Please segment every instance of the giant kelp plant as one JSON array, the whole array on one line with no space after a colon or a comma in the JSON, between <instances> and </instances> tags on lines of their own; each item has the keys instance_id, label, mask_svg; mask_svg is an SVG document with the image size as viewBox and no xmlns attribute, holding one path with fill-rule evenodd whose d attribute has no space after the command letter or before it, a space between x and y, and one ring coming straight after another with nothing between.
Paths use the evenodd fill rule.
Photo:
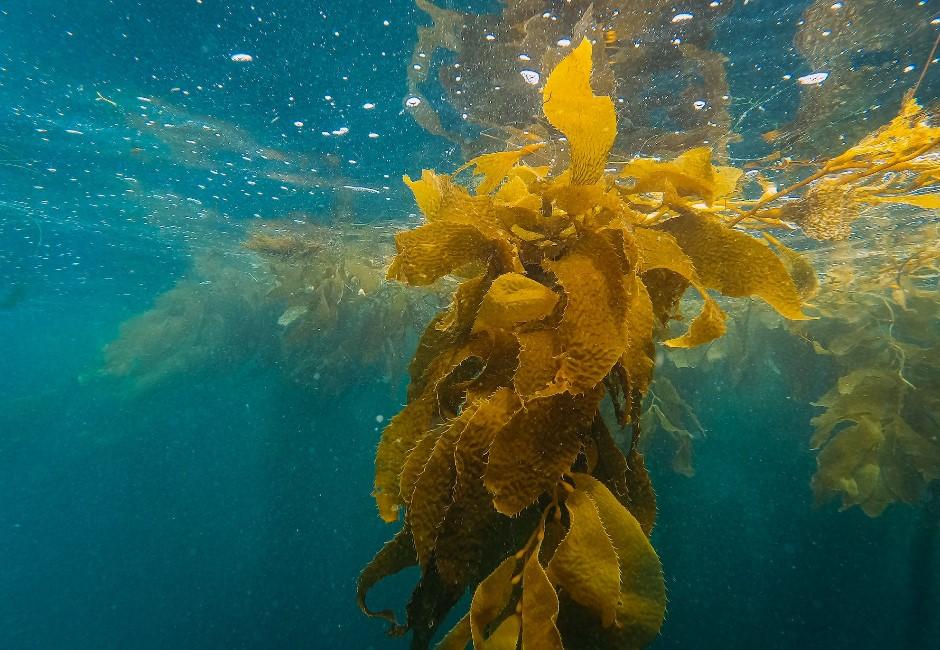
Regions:
<instances>
[{"instance_id":1,"label":"giant kelp plant","mask_svg":"<svg viewBox=\"0 0 940 650\"><path fill-rule=\"evenodd\" d=\"M757 296L789 320L805 320L804 304L819 288L812 264L765 230L797 226L816 239L844 239L864 205L899 202L929 208L938 180L940 134L910 94L895 120L782 189L759 173L751 177L764 191L750 199L742 171L713 165L711 149L694 147L670 161L640 158L610 169L608 159L616 133L614 102L592 92L592 44L586 39L552 71L542 91L544 116L565 138L550 143L561 165L523 165L549 144L533 136L519 149L481 155L460 168L482 177L470 190L452 176L424 170L419 181L405 177L426 220L419 228L399 234L389 277L412 285L427 286L448 275L462 278L451 303L425 330L410 368L408 403L384 430L377 452L375 494L381 518L403 526L359 576L359 602L365 613L390 620L392 635L413 631L412 648L428 648L442 620L468 590L473 592L469 610L439 644L439 648L639 648L656 637L665 612L665 589L659 561L648 540L656 514L655 498L638 444L643 423L641 403L651 384L656 340L671 348L694 348L724 335L726 315L710 291L729 297ZM402 624L391 610L375 612L366 606L366 595L377 582L412 565L421 571ZM686 290L692 287L700 307L684 332L670 333ZM632 433L625 454L616 444L612 431L623 426ZM616 422L604 417L603 404L611 404ZM917 466L923 480L937 477Z\"/></svg>"},{"instance_id":2,"label":"giant kelp plant","mask_svg":"<svg viewBox=\"0 0 940 650\"><path fill-rule=\"evenodd\" d=\"M378 449L375 492L381 516L392 523L404 512L403 528L362 573L359 600L365 612L395 621L391 612L373 612L365 606L366 592L380 579L415 563L422 570L403 624L393 623L393 633L413 630L413 648L427 647L438 625L468 587L474 589L470 610L441 643L441 647L512 648L536 648L643 647L657 634L665 611L665 588L658 558L647 540L655 519L655 497L636 442L639 432L639 406L652 378L655 339L676 316L680 299L690 285L701 295L702 307L685 332L666 341L669 346L687 347L709 342L724 333L724 314L708 290L731 296L759 296L787 318L803 319L795 253L775 242L774 247L726 224L715 214L738 188L741 171L712 165L709 149L693 149L672 162L635 159L616 176L605 169L616 131L612 99L592 94L592 46L586 39L552 71L543 91L545 118L567 138L570 164L561 172L519 163L542 145L536 142L514 151L482 155L468 163L483 179L472 193L448 176L425 170L417 182L406 178L427 221L420 228L397 235L398 252L388 276L415 285L427 285L450 273L464 277L451 304L426 329L412 363L408 405L386 427ZM619 426L632 426L633 443L624 455L598 409L605 398L613 403Z\"/></svg>"}]
</instances>

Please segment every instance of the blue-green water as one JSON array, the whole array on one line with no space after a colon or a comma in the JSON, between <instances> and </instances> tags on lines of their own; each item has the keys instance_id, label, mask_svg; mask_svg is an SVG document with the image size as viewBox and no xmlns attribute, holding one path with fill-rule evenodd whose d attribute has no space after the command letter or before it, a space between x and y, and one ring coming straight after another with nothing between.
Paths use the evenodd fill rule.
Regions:
<instances>
[{"instance_id":1,"label":"blue-green water","mask_svg":"<svg viewBox=\"0 0 940 650\"><path fill-rule=\"evenodd\" d=\"M207 250L236 250L249 222L302 212L326 220L343 184L372 191L353 190L356 221L404 221L416 210L398 179L423 167L450 169L462 162L460 149L420 128L403 108L408 67L418 27L428 21L408 0L341 2L182 0L166 2L14 1L0 3L0 459L0 648L402 648L407 641L385 638L381 624L363 617L355 605L355 576L393 531L377 518L371 492L378 416L391 417L405 399L401 378L351 376L338 395L295 383L264 355L232 351L237 362L183 374L140 394L96 377L104 349L127 319L146 310ZM696 447L696 476L672 474L667 461L651 462L661 510L653 540L663 562L670 601L659 648L940 648L940 566L935 503L893 506L875 520L854 509L814 508L808 482L816 461L808 448L810 401L826 391L832 376L801 377L800 393L768 368L742 387L726 385L701 368L676 375L709 435ZM738 131L753 136L791 118L798 100L797 88L775 92L780 75L808 73L790 44L805 3L756 1L736 6L719 25L713 48L725 54ZM371 599L405 601L410 582L404 578L381 585ZM463 10L496 11L498 2L450 2ZM744 142L732 154L759 157L769 148ZM308 182L287 182L276 174L307 175ZM236 53L249 53L252 62L233 62ZM759 111L744 111L771 96Z\"/></svg>"}]
</instances>

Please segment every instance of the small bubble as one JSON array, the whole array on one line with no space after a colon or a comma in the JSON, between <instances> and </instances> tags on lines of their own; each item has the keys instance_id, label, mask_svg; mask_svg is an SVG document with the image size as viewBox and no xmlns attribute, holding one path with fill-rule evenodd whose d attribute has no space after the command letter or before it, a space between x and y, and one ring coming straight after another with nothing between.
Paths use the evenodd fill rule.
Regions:
<instances>
[{"instance_id":1,"label":"small bubble","mask_svg":"<svg viewBox=\"0 0 940 650\"><path fill-rule=\"evenodd\" d=\"M386 27L390 25L390 21L388 20L383 20L383 26L387 26Z\"/></svg>"},{"instance_id":2,"label":"small bubble","mask_svg":"<svg viewBox=\"0 0 940 650\"><path fill-rule=\"evenodd\" d=\"M916 66L912 65L907 65L903 70L904 73L908 73L914 70Z\"/></svg>"},{"instance_id":3,"label":"small bubble","mask_svg":"<svg viewBox=\"0 0 940 650\"><path fill-rule=\"evenodd\" d=\"M679 13L674 16L670 21L675 24L688 21L693 19L693 15L689 13Z\"/></svg>"},{"instance_id":4,"label":"small bubble","mask_svg":"<svg viewBox=\"0 0 940 650\"><path fill-rule=\"evenodd\" d=\"M304 122L299 120L294 122L293 121L293 125L298 128L302 128L304 126Z\"/></svg>"},{"instance_id":5,"label":"small bubble","mask_svg":"<svg viewBox=\"0 0 940 650\"><path fill-rule=\"evenodd\" d=\"M332 131L332 135L338 136L342 136L348 133L349 132L349 128L344 126Z\"/></svg>"},{"instance_id":6,"label":"small bubble","mask_svg":"<svg viewBox=\"0 0 940 650\"><path fill-rule=\"evenodd\" d=\"M419 106L421 103L421 99L415 96L411 96L406 99L405 104L407 107L412 108Z\"/></svg>"},{"instance_id":7,"label":"small bubble","mask_svg":"<svg viewBox=\"0 0 940 650\"><path fill-rule=\"evenodd\" d=\"M375 104L371 102L367 102L362 105L363 109L367 110L371 110L375 108Z\"/></svg>"},{"instance_id":8,"label":"small bubble","mask_svg":"<svg viewBox=\"0 0 940 650\"><path fill-rule=\"evenodd\" d=\"M374 139L378 138L380 137L378 133L372 132L371 131L368 135L369 138Z\"/></svg>"},{"instance_id":9,"label":"small bubble","mask_svg":"<svg viewBox=\"0 0 940 650\"><path fill-rule=\"evenodd\" d=\"M253 61L252 55L245 53L235 53L230 56L231 61L239 63L247 63Z\"/></svg>"},{"instance_id":10,"label":"small bubble","mask_svg":"<svg viewBox=\"0 0 940 650\"><path fill-rule=\"evenodd\" d=\"M825 81L829 77L829 72L818 72L802 76L797 79L798 83L802 85L818 85Z\"/></svg>"},{"instance_id":11,"label":"small bubble","mask_svg":"<svg viewBox=\"0 0 940 650\"><path fill-rule=\"evenodd\" d=\"M693 102L693 107L697 110L701 110L705 108L706 106L706 102L702 100L695 100L697 101Z\"/></svg>"},{"instance_id":12,"label":"small bubble","mask_svg":"<svg viewBox=\"0 0 940 650\"><path fill-rule=\"evenodd\" d=\"M375 421L380 424L383 422L384 422L384 416L380 414L375 416Z\"/></svg>"},{"instance_id":13,"label":"small bubble","mask_svg":"<svg viewBox=\"0 0 940 650\"><path fill-rule=\"evenodd\" d=\"M830 7L830 9L834 10L838 10L840 9L844 6L842 2L834 2Z\"/></svg>"},{"instance_id":14,"label":"small bubble","mask_svg":"<svg viewBox=\"0 0 940 650\"><path fill-rule=\"evenodd\" d=\"M520 73L526 83L530 85L537 85L540 80L540 76L538 72L531 70L522 70Z\"/></svg>"},{"instance_id":15,"label":"small bubble","mask_svg":"<svg viewBox=\"0 0 940 650\"><path fill-rule=\"evenodd\" d=\"M531 57L527 54L518 54L518 59L521 61L527 62L531 60Z\"/></svg>"},{"instance_id":16,"label":"small bubble","mask_svg":"<svg viewBox=\"0 0 940 650\"><path fill-rule=\"evenodd\" d=\"M571 40L567 38L562 38L557 41L557 45L560 47L569 47L571 44Z\"/></svg>"},{"instance_id":17,"label":"small bubble","mask_svg":"<svg viewBox=\"0 0 940 650\"><path fill-rule=\"evenodd\" d=\"M485 40L489 41L493 41L496 40L496 36L493 34L489 33L485 35Z\"/></svg>"}]
</instances>

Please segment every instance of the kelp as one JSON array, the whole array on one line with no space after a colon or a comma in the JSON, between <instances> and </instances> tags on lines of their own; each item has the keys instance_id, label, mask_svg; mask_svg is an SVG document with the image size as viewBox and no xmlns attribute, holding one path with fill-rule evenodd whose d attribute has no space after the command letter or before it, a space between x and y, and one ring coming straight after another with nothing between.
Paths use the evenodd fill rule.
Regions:
<instances>
[{"instance_id":1,"label":"kelp","mask_svg":"<svg viewBox=\"0 0 940 650\"><path fill-rule=\"evenodd\" d=\"M901 101L905 90L920 71L919 68L904 70L908 63L919 64L927 59L934 33L928 24L933 16L916 3L884 2L877 0L857 0L835 3L828 0L816 0L805 10L793 40L797 51L805 61L809 72L827 76L820 84L799 84L800 104L795 117L791 122L765 135L766 139L786 155L802 159L815 159L828 156L832 150L859 139L871 130L871 125L888 121Z\"/></svg>"},{"instance_id":2,"label":"kelp","mask_svg":"<svg viewBox=\"0 0 940 650\"><path fill-rule=\"evenodd\" d=\"M546 78L566 52L567 46L588 38L596 45L592 54L595 89L614 99L619 113L618 150L679 153L692 147L706 145L721 159L732 136L728 85L723 56L709 48L715 24L727 11L731 3L696 3L694 21L675 21L676 5L658 0L577 0L561 3L514 0L502 3L501 12L480 14L445 9L428 0L414 0L432 24L420 28L408 69L408 94L404 107L425 130L460 144L467 153L475 153L488 145L487 131L496 131L511 138L521 129L532 130L541 113L541 96ZM556 162L564 160L564 142L550 142Z\"/></svg>"},{"instance_id":3,"label":"kelp","mask_svg":"<svg viewBox=\"0 0 940 650\"><path fill-rule=\"evenodd\" d=\"M384 279L387 262L393 252L393 241L389 231L381 226L322 226L271 221L258 226L245 240L244 247L260 257L259 263L273 281L266 294L266 300L280 312L267 326L278 334L279 365L292 380L329 392L342 391L352 381L367 381L374 377L397 377L406 364L404 351L412 346L420 327L439 304L438 296L430 292L408 292Z\"/></svg>"},{"instance_id":4,"label":"kelp","mask_svg":"<svg viewBox=\"0 0 940 650\"><path fill-rule=\"evenodd\" d=\"M659 561L648 539L655 519L655 497L639 447L642 425L639 406L651 383L657 340L678 348L709 343L724 332L724 313L711 293L759 298L786 318L804 319L801 292L791 272L798 255L729 225L722 212L738 191L740 171L714 166L706 151L695 151L666 164L640 160L620 174L610 173L607 161L617 130L611 97L593 94L593 47L586 38L552 70L541 94L545 118L568 140L567 166L555 172L525 164L542 152L533 148L469 161L486 177L474 192L458 184L452 176L425 170L418 181L405 177L426 220L415 229L396 235L397 253L387 277L421 287L451 276L459 279L452 303L425 329L412 365L408 402L383 431L376 457L375 497L383 520L403 523L408 562L421 572L404 623L393 623L392 634L413 630L412 648L424 648L460 593L473 591L470 609L439 647L512 648L642 648L657 636L665 611L665 585ZM377 578L403 569L382 551L360 578L360 603L367 614L366 593ZM680 318L680 301L691 286L704 305L684 332L670 338L669 326ZM609 404L630 441L625 453L618 445L603 412ZM414 616L431 591L444 603L430 618ZM661 389L660 405L679 400Z\"/></svg>"},{"instance_id":5,"label":"kelp","mask_svg":"<svg viewBox=\"0 0 940 650\"><path fill-rule=\"evenodd\" d=\"M681 397L672 381L665 375L659 374L649 389L640 422L642 434L640 442L641 448L645 451L652 445L654 437L668 439L673 451L671 466L674 471L689 477L694 476L693 459L693 442L705 436L705 431L692 406Z\"/></svg>"},{"instance_id":6,"label":"kelp","mask_svg":"<svg viewBox=\"0 0 940 650\"><path fill-rule=\"evenodd\" d=\"M867 207L882 204L901 203L928 210L940 207L940 158L936 155L940 147L940 126L936 126L935 111L922 108L912 94L908 92L895 118L841 153L819 164L817 170L779 191L773 183L765 182L763 195L755 201L737 203L735 207L742 211L731 223L736 224L746 219L755 219L774 224L789 222L799 226L809 237L819 240L842 240L850 237L852 224ZM794 194L802 190L804 194L795 199Z\"/></svg>"},{"instance_id":7,"label":"kelp","mask_svg":"<svg viewBox=\"0 0 940 650\"><path fill-rule=\"evenodd\" d=\"M260 273L252 278L251 267L238 258L215 252L200 254L195 260L190 272L157 298L151 308L121 323L119 335L104 347L102 365L96 376L120 381L131 394L144 394L161 387L187 373L228 373L254 359L271 359L277 346L274 328L264 326L275 314L274 307L265 300L269 280Z\"/></svg>"},{"instance_id":8,"label":"kelp","mask_svg":"<svg viewBox=\"0 0 940 650\"><path fill-rule=\"evenodd\" d=\"M940 273L940 230L935 222L924 224L915 218L901 219L894 208L871 214L862 220L871 238L864 243L875 251L863 257L850 240L825 253L832 266L816 300L820 319L800 324L798 330L822 358L832 362L839 376L831 388L814 403L824 410L812 420L814 431L810 446L818 450L818 467L811 486L820 504L841 496L842 508L857 506L870 516L878 516L891 502L917 503L927 492L927 484L940 478L940 383L937 379L940 361L940 285L936 284Z\"/></svg>"},{"instance_id":9,"label":"kelp","mask_svg":"<svg viewBox=\"0 0 940 650\"><path fill-rule=\"evenodd\" d=\"M163 386L187 373L230 372L254 361L275 365L288 379L327 393L336 393L354 382L391 381L406 368L406 350L412 348L421 328L442 301L438 293L407 291L383 278L395 244L390 230L380 225L327 227L274 219L254 227L242 243L235 239L226 251L220 239L215 242L216 252L197 255L192 269L168 291L158 296L152 308L122 323L118 337L104 348L104 363L98 375L121 380L132 392L141 393Z\"/></svg>"}]
</instances>

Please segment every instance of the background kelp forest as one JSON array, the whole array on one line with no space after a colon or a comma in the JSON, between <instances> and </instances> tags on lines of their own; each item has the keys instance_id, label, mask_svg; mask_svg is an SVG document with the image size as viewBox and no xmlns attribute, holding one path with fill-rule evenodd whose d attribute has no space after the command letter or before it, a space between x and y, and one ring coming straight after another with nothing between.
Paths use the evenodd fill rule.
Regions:
<instances>
[{"instance_id":1,"label":"background kelp forest","mask_svg":"<svg viewBox=\"0 0 940 650\"><path fill-rule=\"evenodd\" d=\"M741 168L755 199L802 177L893 119L930 58L938 27L932 2L807 2L367 2L338 7L286 2L239 4L208 1L96 7L39 1L0 7L0 92L4 97L0 138L0 333L4 342L0 422L0 558L0 647L408 647L356 609L354 580L392 531L377 516L373 497L374 453L382 429L405 401L408 363L426 324L449 302L454 280L418 289L385 281L397 234L419 224L418 210L399 177L426 169L452 170L479 153L501 151L527 142L524 130L549 138L539 93L549 72L584 35L601 44L611 63L594 77L595 93L613 97L618 128L610 164L710 147L714 163ZM934 647L940 640L940 493L940 319L937 178L900 190L885 177L848 196L817 191L776 216L791 225L767 231L814 262L819 284L806 310L815 320L786 322L761 300L718 300L730 317L724 338L687 351L657 347L656 378L642 407L643 446L660 510L651 540L663 563L669 607L656 647ZM375 587L370 602L404 602L417 574L408 572ZM934 126L940 68L929 69L915 93ZM682 313L697 314L694 294Z\"/></svg>"}]
</instances>

